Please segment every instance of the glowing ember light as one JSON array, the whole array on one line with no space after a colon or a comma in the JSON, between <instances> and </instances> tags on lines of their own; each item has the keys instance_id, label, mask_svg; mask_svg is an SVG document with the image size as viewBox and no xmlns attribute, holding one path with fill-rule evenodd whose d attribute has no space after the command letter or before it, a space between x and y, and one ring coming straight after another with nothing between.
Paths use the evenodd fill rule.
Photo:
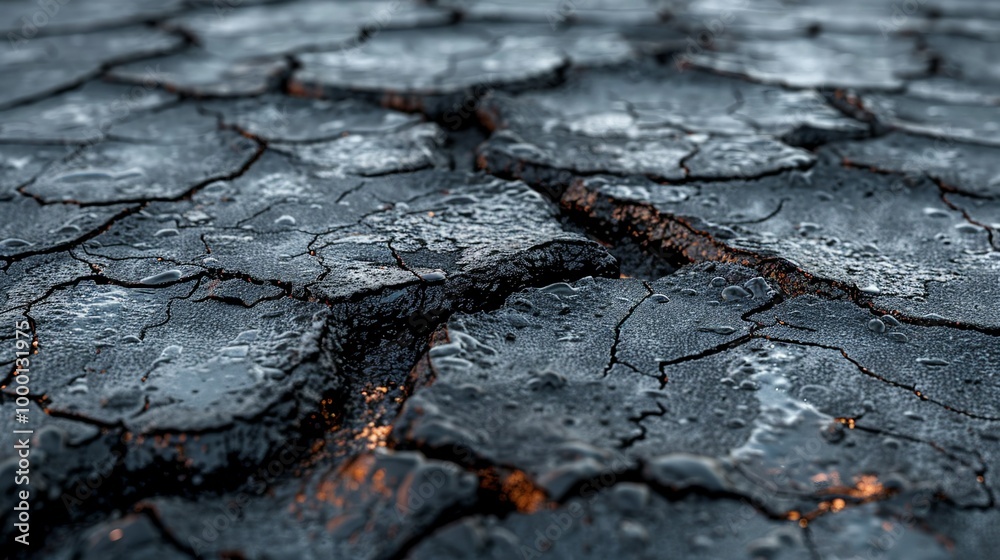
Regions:
<instances>
[{"instance_id":1,"label":"glowing ember light","mask_svg":"<svg viewBox=\"0 0 1000 560\"><path fill-rule=\"evenodd\" d=\"M865 500L874 498L884 494L885 490L884 486L880 483L875 475L863 475L855 479L856 484L854 489L848 492L851 496Z\"/></svg>"},{"instance_id":2,"label":"glowing ember light","mask_svg":"<svg viewBox=\"0 0 1000 560\"><path fill-rule=\"evenodd\" d=\"M855 427L855 418L846 418L840 417L835 419L838 422L843 425L847 426L847 428L853 430Z\"/></svg>"},{"instance_id":3,"label":"glowing ember light","mask_svg":"<svg viewBox=\"0 0 1000 560\"><path fill-rule=\"evenodd\" d=\"M830 473L822 472L818 473L812 476L811 479L817 486L821 486L825 488L840 486L841 485L841 481L839 473L835 471L828 472Z\"/></svg>"},{"instance_id":4,"label":"glowing ember light","mask_svg":"<svg viewBox=\"0 0 1000 560\"><path fill-rule=\"evenodd\" d=\"M544 490L535 485L528 475L522 471L516 470L509 472L499 472L491 467L477 471L481 488L498 493L501 500L511 503L519 513L531 513L536 511L544 505L547 499Z\"/></svg>"},{"instance_id":5,"label":"glowing ember light","mask_svg":"<svg viewBox=\"0 0 1000 560\"><path fill-rule=\"evenodd\" d=\"M381 401L388 392L389 391L388 387L382 386L378 386L373 389L369 390L362 391L362 394L365 398L366 403L370 403L374 402Z\"/></svg>"},{"instance_id":6,"label":"glowing ember light","mask_svg":"<svg viewBox=\"0 0 1000 560\"><path fill-rule=\"evenodd\" d=\"M502 486L502 491L507 498L514 504L519 512L524 513L531 513L538 510L545 500L545 496L544 492L533 484L525 473L521 471L514 471L504 479Z\"/></svg>"},{"instance_id":7,"label":"glowing ember light","mask_svg":"<svg viewBox=\"0 0 1000 560\"><path fill-rule=\"evenodd\" d=\"M357 440L367 440L366 446L369 450L386 446L387 439L392 430L391 425L380 426L376 426L374 421L368 423L355 438Z\"/></svg>"}]
</instances>

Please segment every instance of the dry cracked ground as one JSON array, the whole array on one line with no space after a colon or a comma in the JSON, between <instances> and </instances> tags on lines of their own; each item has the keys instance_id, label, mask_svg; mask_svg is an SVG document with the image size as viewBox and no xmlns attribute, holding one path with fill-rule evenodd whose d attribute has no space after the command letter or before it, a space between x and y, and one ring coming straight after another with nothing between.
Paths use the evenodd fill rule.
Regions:
<instances>
[{"instance_id":1,"label":"dry cracked ground","mask_svg":"<svg viewBox=\"0 0 1000 560\"><path fill-rule=\"evenodd\" d=\"M1000 36L1000 7L981 0L673 0L313 1L207 0L52 0L0 2L0 272L3 547L8 557L64 560L176 558L263 559L756 558L991 558L1000 545ZM30 469L16 455L25 446L17 429L30 429ZM28 490L30 511L15 509Z\"/></svg>"}]
</instances>

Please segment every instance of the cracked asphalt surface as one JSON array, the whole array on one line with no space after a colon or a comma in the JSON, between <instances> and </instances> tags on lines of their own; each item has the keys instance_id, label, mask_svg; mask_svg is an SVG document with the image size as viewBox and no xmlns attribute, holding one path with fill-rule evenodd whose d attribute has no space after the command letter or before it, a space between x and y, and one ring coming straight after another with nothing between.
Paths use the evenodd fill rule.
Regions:
<instances>
[{"instance_id":1,"label":"cracked asphalt surface","mask_svg":"<svg viewBox=\"0 0 1000 560\"><path fill-rule=\"evenodd\" d=\"M7 557L63 560L172 558L271 559L745 558L876 559L992 558L1000 538L1000 79L1000 8L978 0L774 0L210 1L0 1L0 77L0 368L0 448L0 516ZM30 486L18 481L17 428L31 428ZM30 547L17 543L18 491L30 488ZM30 339L30 372L18 372L16 338Z\"/></svg>"}]
</instances>

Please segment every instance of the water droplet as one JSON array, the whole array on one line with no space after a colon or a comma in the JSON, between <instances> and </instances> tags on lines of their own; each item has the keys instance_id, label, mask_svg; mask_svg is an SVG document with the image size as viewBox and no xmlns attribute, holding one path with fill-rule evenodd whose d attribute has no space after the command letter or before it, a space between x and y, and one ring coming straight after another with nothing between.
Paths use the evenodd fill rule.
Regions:
<instances>
[{"instance_id":1,"label":"water droplet","mask_svg":"<svg viewBox=\"0 0 1000 560\"><path fill-rule=\"evenodd\" d=\"M559 282L540 288L541 292L553 294L559 296L572 296L577 294L578 289L574 288L568 284L563 282Z\"/></svg>"},{"instance_id":2,"label":"water droplet","mask_svg":"<svg viewBox=\"0 0 1000 560\"><path fill-rule=\"evenodd\" d=\"M798 227L799 231L804 235L818 231L822 227L818 224L809 222L801 222Z\"/></svg>"},{"instance_id":3,"label":"water droplet","mask_svg":"<svg viewBox=\"0 0 1000 560\"><path fill-rule=\"evenodd\" d=\"M946 218L950 215L947 212L938 208L928 207L923 209L924 214L929 217L936 218Z\"/></svg>"},{"instance_id":4,"label":"water droplet","mask_svg":"<svg viewBox=\"0 0 1000 560\"><path fill-rule=\"evenodd\" d=\"M149 285L162 284L176 281L180 279L182 275L181 270L172 269L167 271L141 279L139 283Z\"/></svg>"},{"instance_id":5,"label":"water droplet","mask_svg":"<svg viewBox=\"0 0 1000 560\"><path fill-rule=\"evenodd\" d=\"M667 303L670 301L669 297L663 294L652 294L649 299L654 303L660 304Z\"/></svg>"},{"instance_id":6,"label":"water droplet","mask_svg":"<svg viewBox=\"0 0 1000 560\"><path fill-rule=\"evenodd\" d=\"M122 338L122 342L124 343L137 344L142 342L142 340L137 336L133 335L129 335Z\"/></svg>"},{"instance_id":7,"label":"water droplet","mask_svg":"<svg viewBox=\"0 0 1000 560\"><path fill-rule=\"evenodd\" d=\"M881 319L884 324L890 327L897 327L902 325L894 316L886 314L888 315L882 315Z\"/></svg>"},{"instance_id":8,"label":"water droplet","mask_svg":"<svg viewBox=\"0 0 1000 560\"><path fill-rule=\"evenodd\" d=\"M472 195L454 195L444 199L442 202L445 204L455 206L460 205L464 205L475 204L479 202L478 198Z\"/></svg>"},{"instance_id":9,"label":"water droplet","mask_svg":"<svg viewBox=\"0 0 1000 560\"><path fill-rule=\"evenodd\" d=\"M696 535L692 541L693 546L698 549L708 549L713 547L715 543L712 538L707 535Z\"/></svg>"},{"instance_id":10,"label":"water droplet","mask_svg":"<svg viewBox=\"0 0 1000 560\"><path fill-rule=\"evenodd\" d=\"M769 534L749 542L745 547L746 557L765 559L775 559L782 555L784 551L801 546L801 538L798 533L794 530L786 528L780 528L773 531Z\"/></svg>"},{"instance_id":11,"label":"water droplet","mask_svg":"<svg viewBox=\"0 0 1000 560\"><path fill-rule=\"evenodd\" d=\"M420 277L423 281L430 283L434 283L443 282L446 278L445 272L440 271L435 271L427 273L421 274Z\"/></svg>"},{"instance_id":12,"label":"water droplet","mask_svg":"<svg viewBox=\"0 0 1000 560\"><path fill-rule=\"evenodd\" d=\"M737 418L732 418L726 422L726 426L731 429L740 429L746 427L746 423L743 419Z\"/></svg>"},{"instance_id":13,"label":"water droplet","mask_svg":"<svg viewBox=\"0 0 1000 560\"><path fill-rule=\"evenodd\" d=\"M519 329L524 328L531 324L523 317L519 315L514 315L509 318L509 323L515 328Z\"/></svg>"},{"instance_id":14,"label":"water droplet","mask_svg":"<svg viewBox=\"0 0 1000 560\"><path fill-rule=\"evenodd\" d=\"M296 222L295 218L289 215L283 215L278 218L274 220L274 224L280 225L295 226Z\"/></svg>"},{"instance_id":15,"label":"water droplet","mask_svg":"<svg viewBox=\"0 0 1000 560\"><path fill-rule=\"evenodd\" d=\"M459 355L463 349L460 342L456 341L451 343L438 345L430 348L428 355L432 358L436 359Z\"/></svg>"},{"instance_id":16,"label":"water droplet","mask_svg":"<svg viewBox=\"0 0 1000 560\"><path fill-rule=\"evenodd\" d=\"M247 344L252 342L256 340L259 331L255 330L248 330L242 332L235 338L233 342L237 344Z\"/></svg>"},{"instance_id":17,"label":"water droplet","mask_svg":"<svg viewBox=\"0 0 1000 560\"><path fill-rule=\"evenodd\" d=\"M890 339L895 342L904 343L908 342L908 337L904 333L898 332L893 332L888 335Z\"/></svg>"},{"instance_id":18,"label":"water droplet","mask_svg":"<svg viewBox=\"0 0 1000 560\"><path fill-rule=\"evenodd\" d=\"M945 366L949 365L949 362L942 359L934 358L918 358L916 361L921 364L929 366Z\"/></svg>"},{"instance_id":19,"label":"water droplet","mask_svg":"<svg viewBox=\"0 0 1000 560\"><path fill-rule=\"evenodd\" d=\"M53 178L54 182L73 183L92 181L114 181L115 177L111 172L103 170L83 170L81 171L73 171L61 174Z\"/></svg>"},{"instance_id":20,"label":"water droplet","mask_svg":"<svg viewBox=\"0 0 1000 560\"><path fill-rule=\"evenodd\" d=\"M183 354L183 347L178 345L169 345L163 349L159 358L155 361L160 362L167 362L179 357Z\"/></svg>"},{"instance_id":21,"label":"water droplet","mask_svg":"<svg viewBox=\"0 0 1000 560\"><path fill-rule=\"evenodd\" d=\"M880 320L876 318L872 318L867 324L869 330L876 333L884 333L886 330L886 325Z\"/></svg>"},{"instance_id":22,"label":"water droplet","mask_svg":"<svg viewBox=\"0 0 1000 560\"><path fill-rule=\"evenodd\" d=\"M184 213L183 215L187 220L193 223L202 223L210 221L211 217L206 212L199 210L192 210Z\"/></svg>"},{"instance_id":23,"label":"water droplet","mask_svg":"<svg viewBox=\"0 0 1000 560\"><path fill-rule=\"evenodd\" d=\"M725 278L721 277L716 277L711 280L711 285L714 287L721 287L725 286L727 282Z\"/></svg>"},{"instance_id":24,"label":"water droplet","mask_svg":"<svg viewBox=\"0 0 1000 560\"><path fill-rule=\"evenodd\" d=\"M633 543L639 546L643 546L647 544L649 540L649 534L647 529L638 522L630 520L624 520L619 525L619 532L622 542L627 543Z\"/></svg>"},{"instance_id":25,"label":"water droplet","mask_svg":"<svg viewBox=\"0 0 1000 560\"><path fill-rule=\"evenodd\" d=\"M19 248L24 247L31 246L31 243L23 239L17 238L8 238L0 242L0 247L7 249Z\"/></svg>"},{"instance_id":26,"label":"water droplet","mask_svg":"<svg viewBox=\"0 0 1000 560\"><path fill-rule=\"evenodd\" d=\"M237 346L233 346L225 347L220 350L220 354L224 357L238 359L244 358L248 355L249 349L249 345L239 345Z\"/></svg>"},{"instance_id":27,"label":"water droplet","mask_svg":"<svg viewBox=\"0 0 1000 560\"><path fill-rule=\"evenodd\" d=\"M866 294L873 295L878 295L882 292L878 287L873 284L864 287L860 287L860 291Z\"/></svg>"},{"instance_id":28,"label":"water droplet","mask_svg":"<svg viewBox=\"0 0 1000 560\"><path fill-rule=\"evenodd\" d=\"M732 334L737 331L735 328L728 326L713 326L711 327L702 327L698 329L701 332L709 332L724 335L728 335Z\"/></svg>"},{"instance_id":29,"label":"water droplet","mask_svg":"<svg viewBox=\"0 0 1000 560\"><path fill-rule=\"evenodd\" d=\"M745 283L744 287L750 291L755 299L768 299L771 292L770 287L765 279L761 277L755 277Z\"/></svg>"},{"instance_id":30,"label":"water droplet","mask_svg":"<svg viewBox=\"0 0 1000 560\"><path fill-rule=\"evenodd\" d=\"M751 380L745 380L740 383L739 388L746 391L755 391L759 390L759 385L755 382Z\"/></svg>"},{"instance_id":31,"label":"water droplet","mask_svg":"<svg viewBox=\"0 0 1000 560\"><path fill-rule=\"evenodd\" d=\"M175 228L165 228L157 231L154 235L154 237L170 237L179 235L179 231Z\"/></svg>"},{"instance_id":32,"label":"water droplet","mask_svg":"<svg viewBox=\"0 0 1000 560\"><path fill-rule=\"evenodd\" d=\"M959 232L965 234L974 234L978 233L982 231L979 227L972 224L966 223L954 225L954 229Z\"/></svg>"},{"instance_id":33,"label":"water droplet","mask_svg":"<svg viewBox=\"0 0 1000 560\"><path fill-rule=\"evenodd\" d=\"M685 288L680 290L680 294L688 296L694 296L699 294L696 290L689 288Z\"/></svg>"},{"instance_id":34,"label":"water droplet","mask_svg":"<svg viewBox=\"0 0 1000 560\"><path fill-rule=\"evenodd\" d=\"M542 372L533 374L532 378L528 383L528 387L533 390L544 389L552 390L560 388L566 385L567 381L566 377L558 373L548 370Z\"/></svg>"},{"instance_id":35,"label":"water droplet","mask_svg":"<svg viewBox=\"0 0 1000 560\"><path fill-rule=\"evenodd\" d=\"M729 485L725 478L723 467L718 461L714 459L681 453L677 453L656 458L649 462L645 468L647 475L661 485L674 489L699 488L711 491L724 491L728 489Z\"/></svg>"},{"instance_id":36,"label":"water droplet","mask_svg":"<svg viewBox=\"0 0 1000 560\"><path fill-rule=\"evenodd\" d=\"M75 380L68 388L68 392L71 394L84 394L88 393L88 386L85 377L80 377Z\"/></svg>"},{"instance_id":37,"label":"water droplet","mask_svg":"<svg viewBox=\"0 0 1000 560\"><path fill-rule=\"evenodd\" d=\"M53 233L60 234L76 234L82 231L80 227L76 225L72 224L67 224L62 226L57 230Z\"/></svg>"},{"instance_id":38,"label":"water droplet","mask_svg":"<svg viewBox=\"0 0 1000 560\"><path fill-rule=\"evenodd\" d=\"M640 484L625 482L614 486L611 488L612 498L617 506L624 511L636 512L640 512L649 505L650 493L648 486ZM600 455L594 458L600 459Z\"/></svg>"},{"instance_id":39,"label":"water droplet","mask_svg":"<svg viewBox=\"0 0 1000 560\"><path fill-rule=\"evenodd\" d=\"M746 299L751 297L751 293L742 287L738 286L730 286L723 289L721 296L724 301L728 301Z\"/></svg>"}]
</instances>

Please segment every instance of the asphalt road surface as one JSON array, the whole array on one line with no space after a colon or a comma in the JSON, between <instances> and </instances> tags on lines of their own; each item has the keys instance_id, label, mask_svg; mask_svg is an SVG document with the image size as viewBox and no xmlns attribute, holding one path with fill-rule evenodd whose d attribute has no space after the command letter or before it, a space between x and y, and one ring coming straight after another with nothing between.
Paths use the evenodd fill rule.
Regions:
<instances>
[{"instance_id":1,"label":"asphalt road surface","mask_svg":"<svg viewBox=\"0 0 1000 560\"><path fill-rule=\"evenodd\" d=\"M0 512L5 556L57 560L178 559L883 559L994 558L1000 548L1000 22L1000 5L980 0L621 0L369 1L153 0L0 1L0 415Z\"/></svg>"}]
</instances>

